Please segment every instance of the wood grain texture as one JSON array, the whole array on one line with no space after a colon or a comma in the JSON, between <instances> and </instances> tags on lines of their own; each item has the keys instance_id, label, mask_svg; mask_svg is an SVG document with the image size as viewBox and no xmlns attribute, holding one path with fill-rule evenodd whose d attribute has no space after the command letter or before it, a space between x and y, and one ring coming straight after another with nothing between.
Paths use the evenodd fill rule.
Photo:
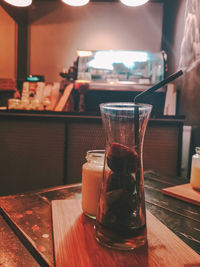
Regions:
<instances>
[{"instance_id":1,"label":"wood grain texture","mask_svg":"<svg viewBox=\"0 0 200 267\"><path fill-rule=\"evenodd\" d=\"M40 266L34 259L28 251L19 240L15 235L13 231L10 228L1 215L0 216L0 266L19 266L24 267L22 266L36 267L40 267Z\"/></svg>"},{"instance_id":2,"label":"wood grain texture","mask_svg":"<svg viewBox=\"0 0 200 267\"><path fill-rule=\"evenodd\" d=\"M64 168L63 156L64 152L65 124L59 121L54 121L32 120L29 118L26 120L16 119L4 120L0 120L0 160L1 178L0 195L18 194L17 193L40 189L63 184Z\"/></svg>"},{"instance_id":3,"label":"wood grain texture","mask_svg":"<svg viewBox=\"0 0 200 267\"><path fill-rule=\"evenodd\" d=\"M185 184L176 186L169 187L167 188L163 188L162 191L165 194L182 200L196 205L200 206L200 191L199 193L196 189L195 191L189 183Z\"/></svg>"},{"instance_id":4,"label":"wood grain texture","mask_svg":"<svg viewBox=\"0 0 200 267\"><path fill-rule=\"evenodd\" d=\"M197 254L149 212L147 210L147 225L148 245L142 247L130 252L126 252L116 251L102 247L95 241L94 225L94 221L86 217L82 212L80 199L72 199L70 200L56 200L52 201L52 216L53 226L54 248L54 252L56 267L78 266L82 267L101 266L127 266L149 267L160 266L165 267L172 266L176 267L185 266L200 266L200 256Z\"/></svg>"}]
</instances>

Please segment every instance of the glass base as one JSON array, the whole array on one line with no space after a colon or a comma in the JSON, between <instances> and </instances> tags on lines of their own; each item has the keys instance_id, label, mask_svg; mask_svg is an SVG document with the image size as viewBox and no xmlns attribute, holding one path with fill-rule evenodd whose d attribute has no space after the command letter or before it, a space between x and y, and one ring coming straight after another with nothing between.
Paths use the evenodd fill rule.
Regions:
<instances>
[{"instance_id":1,"label":"glass base","mask_svg":"<svg viewBox=\"0 0 200 267\"><path fill-rule=\"evenodd\" d=\"M146 226L144 226L136 231L137 230L133 230L134 234L129 237L122 237L119 235L108 230L105 230L105 228L98 224L95 228L96 228L96 238L97 242L103 246L113 249L120 250L128 251L129 250L133 250L139 247L144 246L147 242L147 237Z\"/></svg>"}]
</instances>

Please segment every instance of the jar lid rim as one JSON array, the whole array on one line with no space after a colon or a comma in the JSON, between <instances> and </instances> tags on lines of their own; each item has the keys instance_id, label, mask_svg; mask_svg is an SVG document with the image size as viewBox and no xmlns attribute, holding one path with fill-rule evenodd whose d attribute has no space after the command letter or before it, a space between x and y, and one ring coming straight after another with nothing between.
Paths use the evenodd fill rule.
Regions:
<instances>
[{"instance_id":1,"label":"jar lid rim","mask_svg":"<svg viewBox=\"0 0 200 267\"><path fill-rule=\"evenodd\" d=\"M104 156L105 152L105 150L89 150L88 152L87 150L87 155L91 155L95 157L100 157Z\"/></svg>"},{"instance_id":2,"label":"jar lid rim","mask_svg":"<svg viewBox=\"0 0 200 267\"><path fill-rule=\"evenodd\" d=\"M195 149L196 153L200 154L200 147L196 147Z\"/></svg>"}]
</instances>

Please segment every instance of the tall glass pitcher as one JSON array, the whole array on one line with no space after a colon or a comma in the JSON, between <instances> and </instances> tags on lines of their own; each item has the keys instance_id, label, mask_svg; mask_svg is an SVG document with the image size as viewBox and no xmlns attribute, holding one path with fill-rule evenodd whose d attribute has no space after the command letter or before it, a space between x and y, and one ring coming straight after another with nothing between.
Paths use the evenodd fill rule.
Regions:
<instances>
[{"instance_id":1,"label":"tall glass pitcher","mask_svg":"<svg viewBox=\"0 0 200 267\"><path fill-rule=\"evenodd\" d=\"M96 238L98 242L107 247L124 250L131 250L146 243L146 222L145 203L144 188L143 165L143 141L146 128L152 107L153 106L145 104L123 103L109 103L99 105L106 137L106 141L105 158L103 172L103 178L101 188L100 197L96 221Z\"/></svg>"}]
</instances>

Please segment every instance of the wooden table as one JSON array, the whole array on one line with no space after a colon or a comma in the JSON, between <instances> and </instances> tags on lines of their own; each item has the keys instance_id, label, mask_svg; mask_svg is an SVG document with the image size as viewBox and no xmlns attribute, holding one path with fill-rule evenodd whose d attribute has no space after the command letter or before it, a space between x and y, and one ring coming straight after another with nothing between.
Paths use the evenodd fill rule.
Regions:
<instances>
[{"instance_id":1,"label":"wooden table","mask_svg":"<svg viewBox=\"0 0 200 267\"><path fill-rule=\"evenodd\" d=\"M19 195L0 197L0 266L6 266L10 267L17 266L54 266L52 235L51 210L50 205L52 200L61 199L77 199L81 198L81 184L73 184L49 189L41 191L32 192ZM183 184L188 181L175 177L173 178L161 177L152 172L147 172L145 175L146 208L156 217L179 237L188 245L200 255L200 207L165 195L160 190L177 184Z\"/></svg>"}]
</instances>

